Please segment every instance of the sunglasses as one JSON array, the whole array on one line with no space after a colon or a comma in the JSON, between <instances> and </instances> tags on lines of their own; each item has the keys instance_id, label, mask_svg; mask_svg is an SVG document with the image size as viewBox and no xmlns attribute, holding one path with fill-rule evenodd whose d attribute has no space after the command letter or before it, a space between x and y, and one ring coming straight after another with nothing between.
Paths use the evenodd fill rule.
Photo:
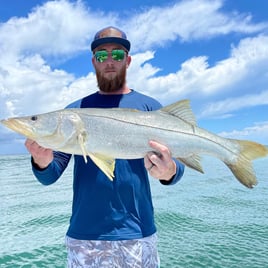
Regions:
<instances>
[{"instance_id":1,"label":"sunglasses","mask_svg":"<svg viewBox=\"0 0 268 268\"><path fill-rule=\"evenodd\" d=\"M96 60L101 63L107 60L108 59L108 55L111 54L112 59L119 62L120 61L122 61L124 59L126 51L122 49L115 49L110 52L109 52L105 50L100 50L95 52L94 55Z\"/></svg>"}]
</instances>

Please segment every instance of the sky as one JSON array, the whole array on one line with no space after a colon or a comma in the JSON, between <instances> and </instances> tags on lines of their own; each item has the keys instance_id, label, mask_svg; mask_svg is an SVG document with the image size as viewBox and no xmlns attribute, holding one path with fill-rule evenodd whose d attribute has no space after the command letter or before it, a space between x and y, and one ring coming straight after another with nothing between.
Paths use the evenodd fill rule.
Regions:
<instances>
[{"instance_id":1,"label":"sky","mask_svg":"<svg viewBox=\"0 0 268 268\"><path fill-rule=\"evenodd\" d=\"M33 115L61 109L71 102L98 90L94 70L91 64L90 44L96 32L102 28L111 25L118 27L125 31L131 43L132 62L127 72L127 84L133 89L153 97L165 105L184 99L189 99L199 126L224 137L251 140L268 145L268 0L186 0L182 1L170 0L100 1L72 1L10 0L0 5L0 119L17 116ZM24 145L25 138L0 125L0 154L17 154L26 152Z\"/></svg>"}]
</instances>

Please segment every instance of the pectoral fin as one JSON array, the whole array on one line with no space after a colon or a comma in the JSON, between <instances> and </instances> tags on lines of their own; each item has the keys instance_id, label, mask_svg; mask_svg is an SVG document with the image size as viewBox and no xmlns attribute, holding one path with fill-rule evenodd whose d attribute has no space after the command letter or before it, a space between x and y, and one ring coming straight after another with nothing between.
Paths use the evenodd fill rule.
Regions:
<instances>
[{"instance_id":1,"label":"pectoral fin","mask_svg":"<svg viewBox=\"0 0 268 268\"><path fill-rule=\"evenodd\" d=\"M114 177L115 159L113 158L111 158L104 155L98 154L94 153L96 154L89 154L89 155L92 160L104 173L112 182Z\"/></svg>"},{"instance_id":2,"label":"pectoral fin","mask_svg":"<svg viewBox=\"0 0 268 268\"><path fill-rule=\"evenodd\" d=\"M77 136L78 142L80 146L82 153L82 154L84 158L86 164L87 162L87 156L88 154L85 147L85 136L83 132L81 133Z\"/></svg>"},{"instance_id":3,"label":"pectoral fin","mask_svg":"<svg viewBox=\"0 0 268 268\"><path fill-rule=\"evenodd\" d=\"M108 178L112 181L114 177L115 159L108 157L107 156L95 153L96 154L91 153L88 153L85 146L86 134L86 132L81 132L77 137L82 153L86 164L87 162L87 156L89 156L92 160L104 173Z\"/></svg>"}]
</instances>

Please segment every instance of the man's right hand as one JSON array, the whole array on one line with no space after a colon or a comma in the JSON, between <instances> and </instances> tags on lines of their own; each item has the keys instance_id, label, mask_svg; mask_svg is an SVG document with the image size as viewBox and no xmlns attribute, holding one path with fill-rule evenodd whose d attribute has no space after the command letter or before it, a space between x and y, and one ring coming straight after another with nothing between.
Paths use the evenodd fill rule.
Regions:
<instances>
[{"instance_id":1,"label":"man's right hand","mask_svg":"<svg viewBox=\"0 0 268 268\"><path fill-rule=\"evenodd\" d=\"M30 139L28 139L25 141L25 145L30 154L32 155L34 163L39 167L42 169L46 168L53 160L53 152L51 149L47 149L42 147L37 143L34 141Z\"/></svg>"}]
</instances>

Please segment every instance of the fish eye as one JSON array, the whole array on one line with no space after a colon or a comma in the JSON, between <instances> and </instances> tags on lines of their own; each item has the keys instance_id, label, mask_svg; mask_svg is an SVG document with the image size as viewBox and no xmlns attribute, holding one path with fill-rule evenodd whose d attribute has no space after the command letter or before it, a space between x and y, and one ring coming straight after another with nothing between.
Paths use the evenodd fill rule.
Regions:
<instances>
[{"instance_id":1,"label":"fish eye","mask_svg":"<svg viewBox=\"0 0 268 268\"><path fill-rule=\"evenodd\" d=\"M33 121L37 121L37 116L32 116L31 119Z\"/></svg>"}]
</instances>

